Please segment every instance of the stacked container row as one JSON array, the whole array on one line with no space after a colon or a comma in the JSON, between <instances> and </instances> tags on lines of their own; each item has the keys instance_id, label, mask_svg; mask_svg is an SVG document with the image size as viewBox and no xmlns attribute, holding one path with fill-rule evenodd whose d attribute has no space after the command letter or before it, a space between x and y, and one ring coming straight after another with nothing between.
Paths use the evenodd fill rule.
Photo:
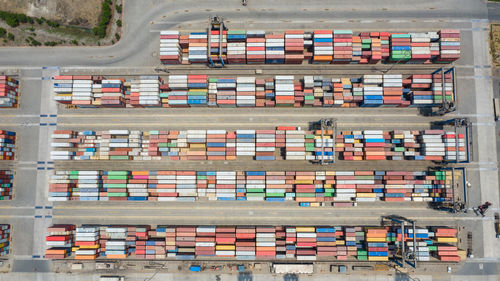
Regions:
<instances>
[{"instance_id":1,"label":"stacked container row","mask_svg":"<svg viewBox=\"0 0 500 281\"><path fill-rule=\"evenodd\" d=\"M318 260L387 261L389 257L395 255L401 238L397 227L331 226L168 226L159 225L155 228L149 225L131 226L120 226L86 225L78 227L74 225L55 225L48 228L46 259L63 259L71 255L76 259L95 259L99 258L112 259L167 259L190 260L198 258L212 258L231 260L287 260L310 261ZM452 261L457 262L461 260L455 242L441 242L443 230L447 233L454 232L456 237L456 229L439 227L435 228L418 228L419 243L426 243L429 261ZM418 256L425 256L424 251L419 246ZM413 234L405 233L406 244Z\"/></svg>"},{"instance_id":2,"label":"stacked container row","mask_svg":"<svg viewBox=\"0 0 500 281\"><path fill-rule=\"evenodd\" d=\"M0 108L16 108L18 105L19 83L19 81L11 77L3 75L0 75Z\"/></svg>"},{"instance_id":3,"label":"stacked container row","mask_svg":"<svg viewBox=\"0 0 500 281\"><path fill-rule=\"evenodd\" d=\"M160 33L160 60L165 64L176 64L207 63L209 55L212 60L219 60L218 52L219 36L223 36L223 45L221 57L224 63L255 64L301 64L305 61L313 63L334 64L360 64L375 63L382 61L389 63L450 63L460 57L460 30L441 30L437 32L413 33L367 32L355 33L351 30L315 30L309 33L302 30L288 30L284 32L267 33L263 30L229 30L220 35L219 31L203 32L192 32L188 35L180 35L179 31L168 30ZM208 47L208 36L209 36L213 45ZM227 48L224 47L227 39Z\"/></svg>"},{"instance_id":4,"label":"stacked container row","mask_svg":"<svg viewBox=\"0 0 500 281\"><path fill-rule=\"evenodd\" d=\"M365 130L363 131L343 131L336 136L335 145L335 151L340 153L339 158L343 160L417 160L446 161L465 161L467 158L467 146L465 142L465 135L443 130L426 130L420 131L398 130L393 131L373 130Z\"/></svg>"},{"instance_id":5,"label":"stacked container row","mask_svg":"<svg viewBox=\"0 0 500 281\"><path fill-rule=\"evenodd\" d=\"M0 170L0 201L3 200L8 200L12 199L13 180L14 176L14 172L9 170Z\"/></svg>"},{"instance_id":6,"label":"stacked container row","mask_svg":"<svg viewBox=\"0 0 500 281\"><path fill-rule=\"evenodd\" d=\"M15 156L16 146L16 133L12 131L0 130L0 160L13 160Z\"/></svg>"},{"instance_id":7,"label":"stacked container row","mask_svg":"<svg viewBox=\"0 0 500 281\"><path fill-rule=\"evenodd\" d=\"M309 202L373 202L377 201L400 202L453 202L452 176L450 171L407 172L403 171L318 171L314 172L294 171L152 171L56 171L51 178L49 189L49 201L168 201L191 202L198 200L208 200L229 201L227 200L282 202L286 201Z\"/></svg>"},{"instance_id":8,"label":"stacked container row","mask_svg":"<svg viewBox=\"0 0 500 281\"><path fill-rule=\"evenodd\" d=\"M435 106L443 104L443 92L445 101L454 102L454 83L452 73L446 73L443 79L440 74L423 74L403 75L399 74L371 75L364 75L358 78L314 76L305 76L296 80L294 76L278 76L267 78L245 77L210 78L205 75L169 75L164 83L159 76L142 76L137 79L119 79L107 80L99 76L56 76L54 82L55 100L61 103L74 105L81 107L195 107L203 106L218 107L367 107L406 107Z\"/></svg>"},{"instance_id":9,"label":"stacked container row","mask_svg":"<svg viewBox=\"0 0 500 281\"><path fill-rule=\"evenodd\" d=\"M11 235L11 230L10 225L6 224L0 224L0 256L5 256L9 254L11 249L10 247Z\"/></svg>"},{"instance_id":10,"label":"stacked container row","mask_svg":"<svg viewBox=\"0 0 500 281\"><path fill-rule=\"evenodd\" d=\"M278 126L276 130L241 130L231 131L221 130L151 131L145 132L124 130L88 131L56 130L53 134L51 160L159 160L163 159L178 160L235 160L239 157L249 156L257 160L273 160L277 159L294 160L334 160L335 152L343 160L399 160L462 161L467 159L467 148L464 135L442 130L400 130L390 131L376 130L340 131L334 136L331 130L324 131L322 136L321 130L302 130L296 127Z\"/></svg>"}]
</instances>

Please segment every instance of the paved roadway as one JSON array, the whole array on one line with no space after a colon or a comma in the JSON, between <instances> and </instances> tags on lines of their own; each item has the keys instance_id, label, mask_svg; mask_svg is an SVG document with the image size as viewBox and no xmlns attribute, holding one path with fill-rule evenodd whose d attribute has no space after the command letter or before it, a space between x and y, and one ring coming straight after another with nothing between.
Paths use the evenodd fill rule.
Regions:
<instances>
[{"instance_id":1,"label":"paved roadway","mask_svg":"<svg viewBox=\"0 0 500 281\"><path fill-rule=\"evenodd\" d=\"M305 126L325 115L337 118L340 127L399 128L427 128L430 121L439 119L419 116L417 110L381 109L278 109L224 110L216 109L168 110L154 109L148 110L130 109L65 110L53 103L50 82L43 79L59 73L95 73L101 71L106 74L152 74L159 63L157 52L159 30L173 28L200 30L204 28L207 16L216 13L227 18L230 28L268 29L302 28L306 29L325 28L364 30L434 30L438 28L458 28L462 30L463 56L457 64L458 112L446 117L461 116L471 118L474 125L473 153L472 163L467 165L469 180L473 186L468 194L471 207L488 200L498 209L498 173L495 145L487 141L494 138L491 103L492 91L486 39L488 11L483 1L457 0L432 1L428 0L394 6L392 1L354 1L325 4L284 1L252 1L244 9L237 0L215 8L207 3L196 1L125 1L124 10L125 25L122 39L116 46L97 48L70 47L51 48L0 48L0 64L5 72L21 75L22 82L20 109L2 111L0 127L18 131L18 151L16 160L0 164L0 168L16 168L15 199L9 202L0 202L0 221L14 226L13 247L14 271L48 270L47 264L37 256L43 255L45 227L52 223L130 223L172 224L177 222L231 224L275 224L278 218L280 222L297 224L358 222L377 225L381 215L396 213L414 218L423 224L461 225L474 232L474 252L475 256L455 278L462 280L461 275L468 275L467 280L477 280L476 275L493 277L497 270L490 270L490 264L498 261L499 244L494 238L491 213L485 219L476 219L473 215L453 216L427 209L421 204L399 206L382 204L361 206L347 209L341 208L302 209L290 202L277 206L264 203L215 202L152 204L134 204L130 205L74 202L53 204L47 201L47 179L53 167L89 169L104 168L111 164L104 162L86 162L50 163L48 147L50 131L57 127L77 129L138 128L203 128L208 126L228 129L255 126L264 128L287 123ZM249 164L242 161L215 163L207 161L185 163L165 161L155 163L133 162L128 163L114 162L117 168L138 169L221 167L235 167L243 169L251 167L276 168L292 168L317 169L309 164L299 161L268 164ZM303 73L360 74L364 72L378 72L388 66L308 66L302 69ZM385 161L364 166L394 168L404 163L403 169L421 168L430 163L403 162L393 163ZM269 75L291 73L295 66L262 66L263 73ZM39 280L80 280L86 275L73 276L65 275L38 274ZM200 73L206 70L202 65L188 68L168 67L172 73ZM0 280L30 280L35 276L26 273L0 275ZM229 72L251 74L251 66L229 66ZM358 168L365 163L344 163L334 166L340 169ZM397 66L391 71L410 71L411 66ZM422 72L428 71L430 66L414 66ZM234 280L235 276L224 276L222 280ZM419 280L429 280L430 275L423 275ZM175 275L162 275L166 278L175 278ZM207 280L213 280L213 275L206 275ZM245 221L241 223L240 216L245 216Z\"/></svg>"}]
</instances>

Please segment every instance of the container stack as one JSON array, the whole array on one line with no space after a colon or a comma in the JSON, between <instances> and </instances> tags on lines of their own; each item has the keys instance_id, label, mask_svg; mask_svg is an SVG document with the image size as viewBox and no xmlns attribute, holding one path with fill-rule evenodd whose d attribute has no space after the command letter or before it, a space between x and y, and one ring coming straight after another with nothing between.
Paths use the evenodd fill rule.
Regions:
<instances>
[{"instance_id":1,"label":"container stack","mask_svg":"<svg viewBox=\"0 0 500 281\"><path fill-rule=\"evenodd\" d=\"M19 85L19 81L11 77L3 75L0 75L0 108L17 108L18 104Z\"/></svg>"},{"instance_id":2,"label":"container stack","mask_svg":"<svg viewBox=\"0 0 500 281\"><path fill-rule=\"evenodd\" d=\"M275 76L275 96L276 106L285 107L290 107L294 106L295 102L294 81L294 76Z\"/></svg>"},{"instance_id":3,"label":"container stack","mask_svg":"<svg viewBox=\"0 0 500 281\"><path fill-rule=\"evenodd\" d=\"M295 81L293 76L277 76L273 78L259 79L252 77L222 78L209 78L205 75L172 75L168 77L168 83L164 83L158 76L145 76L121 82L125 79L106 80L99 76L73 76L69 88L61 91L69 91L63 103L71 103L78 107L187 107L204 106L233 107L237 105L248 107L258 107L291 106L298 107L307 106L328 107L332 106L345 107L369 106L373 107L382 106L413 106L417 107L441 105L443 100L443 84L445 93L445 100L454 101L454 83L452 73L446 73L444 77L444 84L441 74L415 74L406 79L401 74L383 75L365 75L361 78L306 76L300 81ZM54 82L54 87L61 86L65 86ZM363 88L372 88L367 90L363 94ZM56 101L61 102L57 96ZM237 88L238 94L234 93Z\"/></svg>"},{"instance_id":4,"label":"container stack","mask_svg":"<svg viewBox=\"0 0 500 281\"><path fill-rule=\"evenodd\" d=\"M220 107L236 107L236 94L237 82L235 78L224 78L222 79L218 79L217 82L217 105Z\"/></svg>"},{"instance_id":5,"label":"container stack","mask_svg":"<svg viewBox=\"0 0 500 281\"><path fill-rule=\"evenodd\" d=\"M333 30L333 63L342 63L346 64L351 62L353 59L353 32L350 30Z\"/></svg>"},{"instance_id":6,"label":"container stack","mask_svg":"<svg viewBox=\"0 0 500 281\"><path fill-rule=\"evenodd\" d=\"M74 259L85 260L95 260L99 255L100 246L99 241L99 228L95 226L85 226L81 227L77 227L76 230L74 246L77 247L77 251L73 250L75 252Z\"/></svg>"},{"instance_id":7,"label":"container stack","mask_svg":"<svg viewBox=\"0 0 500 281\"><path fill-rule=\"evenodd\" d=\"M391 33L387 32L377 32L378 35L380 40L382 55L382 59L385 60L389 59L391 55L391 43L390 36L391 38Z\"/></svg>"},{"instance_id":8,"label":"container stack","mask_svg":"<svg viewBox=\"0 0 500 281\"><path fill-rule=\"evenodd\" d=\"M328 64L332 61L333 57L333 35L332 30L314 30L313 40L314 44L313 57L313 63L319 63Z\"/></svg>"},{"instance_id":9,"label":"container stack","mask_svg":"<svg viewBox=\"0 0 500 281\"><path fill-rule=\"evenodd\" d=\"M227 38L227 63L243 63L254 64L275 63L300 64L305 60L312 59L312 63L377 63L382 60L388 60L393 63L449 63L460 57L460 35L458 30L441 30L437 32L411 33L367 32L355 34L349 30L315 30L311 33L300 30L288 30L283 34L271 34L261 30L250 30L246 32L241 30L233 30L227 31L227 36L218 34L219 30L213 30L210 35L204 32L192 33L180 37L178 32L170 31L163 31L160 35L160 60L165 64L174 64L207 63L209 55L213 62L220 60L218 55L219 39L223 36L223 61L226 50L226 36ZM212 46L207 46L208 36L211 37Z\"/></svg>"},{"instance_id":10,"label":"container stack","mask_svg":"<svg viewBox=\"0 0 500 281\"><path fill-rule=\"evenodd\" d=\"M227 31L223 31L223 35L222 33L221 35L219 30L211 30L210 33L210 38L211 46L209 46L210 54L210 59L214 62L220 62L221 58L226 64L227 62ZM219 37L222 37L222 53L219 54L219 43L221 38Z\"/></svg>"},{"instance_id":11,"label":"container stack","mask_svg":"<svg viewBox=\"0 0 500 281\"><path fill-rule=\"evenodd\" d=\"M325 161L329 161L334 160L334 150L333 152L334 144L334 139L332 139L333 131L329 130L324 131L321 137L321 130L316 130L314 137L314 148L315 160L319 160L323 159ZM310 151L307 148L306 146L306 151Z\"/></svg>"},{"instance_id":12,"label":"container stack","mask_svg":"<svg viewBox=\"0 0 500 281\"><path fill-rule=\"evenodd\" d=\"M208 36L206 32L193 32L189 34L189 46L188 57L190 63L208 63Z\"/></svg>"},{"instance_id":13,"label":"container stack","mask_svg":"<svg viewBox=\"0 0 500 281\"><path fill-rule=\"evenodd\" d=\"M168 94L168 103L170 107L188 107L188 75L170 75L168 79L168 85L171 90Z\"/></svg>"},{"instance_id":14,"label":"container stack","mask_svg":"<svg viewBox=\"0 0 500 281\"><path fill-rule=\"evenodd\" d=\"M11 242L10 236L11 232L10 231L10 225L6 224L0 224L0 257L2 257L7 256L10 252L10 240Z\"/></svg>"},{"instance_id":15,"label":"container stack","mask_svg":"<svg viewBox=\"0 0 500 281\"><path fill-rule=\"evenodd\" d=\"M438 161L444 159L446 154L446 150L444 141L443 137L444 131L440 130L426 130L423 134L419 135L420 143L421 141L421 146L422 156L429 160L434 160Z\"/></svg>"},{"instance_id":16,"label":"container stack","mask_svg":"<svg viewBox=\"0 0 500 281\"><path fill-rule=\"evenodd\" d=\"M75 259L94 259L100 256L107 259L124 259L128 257L142 259L166 259L190 260L210 256L220 258L235 258L239 260L273 260L286 259L302 261L307 260L335 260L387 261L389 257L395 254L397 248L401 247L401 241L404 237L407 251L413 251L413 235L416 234L416 255L419 261L434 261L459 262L462 258L457 246L457 229L442 227L422 228L408 229L402 234L399 227L325 226L265 226L159 226L155 229L148 225L136 226L82 226L75 229L75 225L56 225L48 228L47 244L49 248L46 253L46 259L63 259L75 251ZM0 235L3 230L4 243L8 242L9 225L0 225Z\"/></svg>"},{"instance_id":17,"label":"container stack","mask_svg":"<svg viewBox=\"0 0 500 281\"><path fill-rule=\"evenodd\" d=\"M91 76L73 76L72 85L72 97L71 104L78 105L81 107L92 105L94 97L93 94L93 82Z\"/></svg>"},{"instance_id":18,"label":"container stack","mask_svg":"<svg viewBox=\"0 0 500 281\"><path fill-rule=\"evenodd\" d=\"M363 52L363 41L361 36L353 36L352 39L352 62L351 60L350 64L357 64L361 63Z\"/></svg>"},{"instance_id":19,"label":"container stack","mask_svg":"<svg viewBox=\"0 0 500 281\"><path fill-rule=\"evenodd\" d=\"M301 64L304 60L304 30L287 30L285 33L285 64Z\"/></svg>"},{"instance_id":20,"label":"container stack","mask_svg":"<svg viewBox=\"0 0 500 281\"><path fill-rule=\"evenodd\" d=\"M443 82L443 75L439 74L432 74L432 95L434 104L443 104L443 89L445 93L445 101L450 102L454 102L454 87L453 78L451 73L445 73Z\"/></svg>"},{"instance_id":21,"label":"container stack","mask_svg":"<svg viewBox=\"0 0 500 281\"><path fill-rule=\"evenodd\" d=\"M255 160L276 160L275 154L276 130L256 130L256 156Z\"/></svg>"},{"instance_id":22,"label":"container stack","mask_svg":"<svg viewBox=\"0 0 500 281\"><path fill-rule=\"evenodd\" d=\"M435 227L434 232L435 242L437 242L437 257L440 261L455 262L459 262L461 259L458 253L458 247L456 246L458 242L457 233L456 229L451 228Z\"/></svg>"},{"instance_id":23,"label":"container stack","mask_svg":"<svg viewBox=\"0 0 500 281\"><path fill-rule=\"evenodd\" d=\"M53 225L47 229L46 246L47 244L48 248L45 253L45 258L50 259L63 259L71 255L72 249L74 245L74 231L76 227L73 225Z\"/></svg>"},{"instance_id":24,"label":"container stack","mask_svg":"<svg viewBox=\"0 0 500 281\"><path fill-rule=\"evenodd\" d=\"M411 55L412 57L410 63L430 63L431 55L430 43L431 41L431 33L410 33L411 39Z\"/></svg>"},{"instance_id":25,"label":"container stack","mask_svg":"<svg viewBox=\"0 0 500 281\"><path fill-rule=\"evenodd\" d=\"M227 32L227 59L228 63L233 64L245 64L247 60L246 55L246 51L248 51L246 44L246 40L245 31L231 30Z\"/></svg>"},{"instance_id":26,"label":"container stack","mask_svg":"<svg viewBox=\"0 0 500 281\"><path fill-rule=\"evenodd\" d=\"M305 131L303 130L291 129L293 130L286 130L285 133L286 140L285 155L286 160L306 160L305 143Z\"/></svg>"},{"instance_id":27,"label":"container stack","mask_svg":"<svg viewBox=\"0 0 500 281\"><path fill-rule=\"evenodd\" d=\"M216 78L209 78L208 81L208 98L207 105L210 107L217 107L217 83L218 79Z\"/></svg>"},{"instance_id":28,"label":"container stack","mask_svg":"<svg viewBox=\"0 0 500 281\"><path fill-rule=\"evenodd\" d=\"M16 148L16 133L11 131L1 130L0 131L0 160L14 160Z\"/></svg>"},{"instance_id":29,"label":"container stack","mask_svg":"<svg viewBox=\"0 0 500 281\"><path fill-rule=\"evenodd\" d=\"M69 171L69 179L76 184L73 189L72 184L68 187L70 192L72 192L70 199L74 200L87 201L96 201L100 199L99 193L102 187L102 183L99 171Z\"/></svg>"},{"instance_id":30,"label":"container stack","mask_svg":"<svg viewBox=\"0 0 500 281\"><path fill-rule=\"evenodd\" d=\"M256 89L255 84L255 77L238 77L237 79L236 94L237 94L236 99L236 105L239 107L255 107L255 93Z\"/></svg>"},{"instance_id":31,"label":"container stack","mask_svg":"<svg viewBox=\"0 0 500 281\"><path fill-rule=\"evenodd\" d=\"M125 106L125 99L123 87L123 81L118 79L112 80L102 80L102 90L101 90L103 94L101 98L101 102L103 107L121 107Z\"/></svg>"},{"instance_id":32,"label":"container stack","mask_svg":"<svg viewBox=\"0 0 500 281\"><path fill-rule=\"evenodd\" d=\"M157 107L161 106L160 95L160 88L161 78L158 76L142 76L137 80L132 80L131 84L130 95L130 105L138 107Z\"/></svg>"},{"instance_id":33,"label":"container stack","mask_svg":"<svg viewBox=\"0 0 500 281\"><path fill-rule=\"evenodd\" d=\"M377 32L373 32L371 33L370 34L370 39L367 39L371 41L370 47L371 51L370 52L370 63L376 63L382 60L382 58L387 58L389 55L389 39L387 35L383 37L382 35Z\"/></svg>"},{"instance_id":34,"label":"container stack","mask_svg":"<svg viewBox=\"0 0 500 281\"><path fill-rule=\"evenodd\" d=\"M236 249L236 258L239 260L255 260L256 254L256 245L255 241L256 237L256 229L253 227L247 227L238 226L236 229L236 243L235 241Z\"/></svg>"},{"instance_id":35,"label":"container stack","mask_svg":"<svg viewBox=\"0 0 500 281\"><path fill-rule=\"evenodd\" d=\"M52 174L49 185L49 192L48 201L67 201L72 199L73 193L75 193L75 197L79 195L73 189L77 186L74 182L75 180L70 179L69 174L71 172L65 171L57 171L53 176Z\"/></svg>"},{"instance_id":36,"label":"container stack","mask_svg":"<svg viewBox=\"0 0 500 281\"><path fill-rule=\"evenodd\" d=\"M431 88L432 82L433 84L432 74L415 74L410 76L411 82L411 91L412 101L413 105L418 106L426 106L433 105L438 98L435 96L443 93L433 92Z\"/></svg>"},{"instance_id":37,"label":"container stack","mask_svg":"<svg viewBox=\"0 0 500 281\"><path fill-rule=\"evenodd\" d=\"M383 75L371 74L373 75L363 75L363 100L362 107L376 107L382 105L384 102L383 97L384 99L384 88L380 86L383 82Z\"/></svg>"},{"instance_id":38,"label":"container stack","mask_svg":"<svg viewBox=\"0 0 500 281\"><path fill-rule=\"evenodd\" d=\"M105 249L101 249L101 253L108 259L126 259L129 255L129 248L127 244L127 239L129 230L127 229L135 230L135 227L106 227L103 234L101 230L101 238L100 242L101 246Z\"/></svg>"},{"instance_id":39,"label":"container stack","mask_svg":"<svg viewBox=\"0 0 500 281\"><path fill-rule=\"evenodd\" d=\"M5 170L0 170L0 201L5 200L10 200L12 199L12 195L13 183L14 173L13 171Z\"/></svg>"},{"instance_id":40,"label":"container stack","mask_svg":"<svg viewBox=\"0 0 500 281\"><path fill-rule=\"evenodd\" d=\"M54 76L53 79L54 95L55 93L54 100L55 100L60 103L66 104L70 104L72 103L73 83L73 76L67 76L69 75L61 76Z\"/></svg>"},{"instance_id":41,"label":"container stack","mask_svg":"<svg viewBox=\"0 0 500 281\"><path fill-rule=\"evenodd\" d=\"M401 74L383 74L383 102L384 106L397 107L407 107L412 103L409 101L403 100L403 79Z\"/></svg>"},{"instance_id":42,"label":"container stack","mask_svg":"<svg viewBox=\"0 0 500 281\"><path fill-rule=\"evenodd\" d=\"M216 227L215 239L216 243L215 250L215 255L221 257L226 257L231 258L235 257L236 251L236 227Z\"/></svg>"},{"instance_id":43,"label":"container stack","mask_svg":"<svg viewBox=\"0 0 500 281\"><path fill-rule=\"evenodd\" d=\"M163 64L180 64L182 56L182 49L180 48L179 39L180 35L179 31L169 30L165 31L160 31L160 59Z\"/></svg>"},{"instance_id":44,"label":"container stack","mask_svg":"<svg viewBox=\"0 0 500 281\"><path fill-rule=\"evenodd\" d=\"M202 106L207 106L207 91L208 93L207 76L205 75L188 75L188 103L191 107Z\"/></svg>"},{"instance_id":45,"label":"container stack","mask_svg":"<svg viewBox=\"0 0 500 281\"><path fill-rule=\"evenodd\" d=\"M275 227L256 227L256 240L255 238L256 246L256 259L273 259L276 255L276 232Z\"/></svg>"},{"instance_id":46,"label":"container stack","mask_svg":"<svg viewBox=\"0 0 500 281\"><path fill-rule=\"evenodd\" d=\"M415 255L418 261L430 261L430 249L432 242L429 238L429 230L424 228L416 228L414 234L413 229L406 229L403 237L399 228L397 231L397 235L396 239L398 247L401 247L401 242L404 237L406 248L407 246L406 252L414 252L414 249L416 249L416 253ZM415 235L415 246L413 240Z\"/></svg>"},{"instance_id":47,"label":"container stack","mask_svg":"<svg viewBox=\"0 0 500 281\"><path fill-rule=\"evenodd\" d=\"M450 161L463 161L467 160L466 154L465 139L465 134L457 134L454 132L446 132L443 136L442 135L445 148L445 160Z\"/></svg>"},{"instance_id":48,"label":"container stack","mask_svg":"<svg viewBox=\"0 0 500 281\"><path fill-rule=\"evenodd\" d=\"M411 41L410 34L391 34L390 39L390 60L394 62L406 62L412 58L411 45Z\"/></svg>"},{"instance_id":49,"label":"container stack","mask_svg":"<svg viewBox=\"0 0 500 281\"><path fill-rule=\"evenodd\" d=\"M460 58L460 51L461 47L460 38L460 30L456 29L443 29L438 32L439 36L440 48L440 53L436 61L438 63L450 63Z\"/></svg>"},{"instance_id":50,"label":"container stack","mask_svg":"<svg viewBox=\"0 0 500 281\"><path fill-rule=\"evenodd\" d=\"M195 256L215 256L216 242L216 226L199 226L196 228L195 249Z\"/></svg>"},{"instance_id":51,"label":"container stack","mask_svg":"<svg viewBox=\"0 0 500 281\"><path fill-rule=\"evenodd\" d=\"M174 227L176 230L175 244L177 248L176 258L182 260L190 260L196 257L195 253L196 245L196 227L186 226L180 227Z\"/></svg>"},{"instance_id":52,"label":"container stack","mask_svg":"<svg viewBox=\"0 0 500 281\"><path fill-rule=\"evenodd\" d=\"M281 33L279 34L265 34L266 44L266 64L285 64L285 35Z\"/></svg>"},{"instance_id":53,"label":"container stack","mask_svg":"<svg viewBox=\"0 0 500 281\"><path fill-rule=\"evenodd\" d=\"M366 236L365 240L367 244L368 256L368 261L388 261L388 254L389 250L387 240L388 233L387 229L381 228L366 228Z\"/></svg>"},{"instance_id":54,"label":"container stack","mask_svg":"<svg viewBox=\"0 0 500 281\"><path fill-rule=\"evenodd\" d=\"M256 107L262 107L266 106L266 97L265 86L266 82L265 79L256 79Z\"/></svg>"}]
</instances>

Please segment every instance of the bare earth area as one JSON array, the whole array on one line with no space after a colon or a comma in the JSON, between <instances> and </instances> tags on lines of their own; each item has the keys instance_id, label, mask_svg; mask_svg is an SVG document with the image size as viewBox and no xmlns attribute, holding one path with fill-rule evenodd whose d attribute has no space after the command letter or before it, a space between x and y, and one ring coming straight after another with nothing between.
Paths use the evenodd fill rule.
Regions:
<instances>
[{"instance_id":1,"label":"bare earth area","mask_svg":"<svg viewBox=\"0 0 500 281\"><path fill-rule=\"evenodd\" d=\"M0 19L0 27L6 30L5 36L0 31L0 47L5 46L71 46L80 45L93 46L100 45L100 46L113 44L119 40L120 28L117 24L117 20L121 20L121 13L116 11L116 5L122 5L122 0L113 0L111 5L112 13L111 19L107 29L107 35L104 39L94 35L92 29L98 25L101 16L103 0L0 0L0 11L5 11L13 13L22 14L31 17L35 20L33 23L21 23L16 27L9 26L5 21ZM47 21L59 22L59 26L50 26ZM45 19L45 21L40 21L35 19Z\"/></svg>"},{"instance_id":2,"label":"bare earth area","mask_svg":"<svg viewBox=\"0 0 500 281\"><path fill-rule=\"evenodd\" d=\"M6 11L25 14L32 17L44 17L52 20L56 20L63 24L76 25L84 27L92 27L96 26L98 21L101 10L101 5L104 0L86 0L82 1L68 0L0 0L0 9Z\"/></svg>"}]
</instances>

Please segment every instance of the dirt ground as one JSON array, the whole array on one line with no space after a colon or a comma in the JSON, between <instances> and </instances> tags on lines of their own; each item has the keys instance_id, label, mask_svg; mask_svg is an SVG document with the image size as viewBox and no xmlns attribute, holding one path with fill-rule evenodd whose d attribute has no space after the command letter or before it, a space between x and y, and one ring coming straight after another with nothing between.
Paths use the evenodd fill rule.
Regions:
<instances>
[{"instance_id":1,"label":"dirt ground","mask_svg":"<svg viewBox=\"0 0 500 281\"><path fill-rule=\"evenodd\" d=\"M116 24L117 20L122 20L121 13L116 12L115 5L123 5L122 0L113 0L112 9L112 17L108 29L106 38L99 38L93 34L92 28L97 27L101 12L103 0L0 0L0 10L16 13L21 13L34 18L43 18L50 20L56 21L61 25L57 27L52 27L45 23L39 23L35 21L33 24L23 23L14 28L7 25L5 21L0 20L0 27L6 30L6 34L0 37L0 47L5 46L36 46L33 41L39 42L43 46L71 46L80 45L95 46L97 45L102 46L116 43L119 39L121 32L121 28ZM7 33L14 35L15 39L12 40L7 37Z\"/></svg>"},{"instance_id":2,"label":"dirt ground","mask_svg":"<svg viewBox=\"0 0 500 281\"><path fill-rule=\"evenodd\" d=\"M103 0L0 0L0 10L8 11L18 13L23 13L32 17L44 17L48 19L60 21L62 23L72 25L76 25L84 27L96 27L99 17Z\"/></svg>"},{"instance_id":3,"label":"dirt ground","mask_svg":"<svg viewBox=\"0 0 500 281\"><path fill-rule=\"evenodd\" d=\"M500 24L492 24L491 27L491 41L490 43L491 47L492 61L494 65L494 66L499 67L500 65Z\"/></svg>"}]
</instances>

